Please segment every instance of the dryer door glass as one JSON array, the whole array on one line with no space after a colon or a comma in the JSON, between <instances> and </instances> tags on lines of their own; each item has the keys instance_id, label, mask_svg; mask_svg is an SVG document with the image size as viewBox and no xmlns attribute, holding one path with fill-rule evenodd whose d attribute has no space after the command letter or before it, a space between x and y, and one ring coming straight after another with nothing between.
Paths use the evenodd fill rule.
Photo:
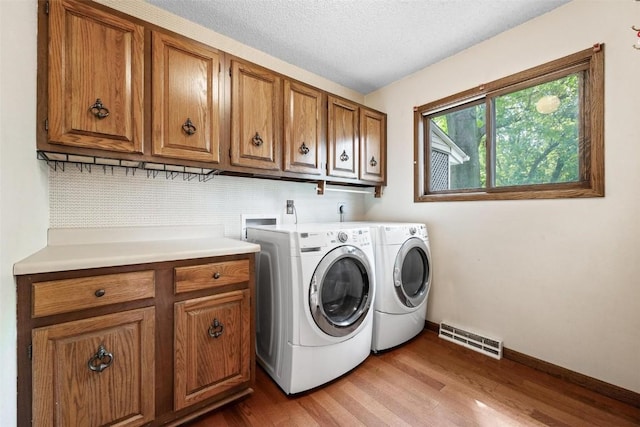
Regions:
<instances>
[{"instance_id":1,"label":"dryer door glass","mask_svg":"<svg viewBox=\"0 0 640 427\"><path fill-rule=\"evenodd\" d=\"M373 289L370 282L372 276L371 267L365 254L358 248L351 246L344 246L335 249L327 254L318 265L314 273L310 287L309 302L311 313L318 327L331 336L343 337L356 330L366 317L370 307L372 293Z\"/></svg>"},{"instance_id":2,"label":"dryer door glass","mask_svg":"<svg viewBox=\"0 0 640 427\"><path fill-rule=\"evenodd\" d=\"M394 288L399 299L406 307L416 307L426 300L430 286L431 278L430 257L428 249L425 243L421 239L415 238L411 238L404 243L399 252L396 258L394 269Z\"/></svg>"}]
</instances>

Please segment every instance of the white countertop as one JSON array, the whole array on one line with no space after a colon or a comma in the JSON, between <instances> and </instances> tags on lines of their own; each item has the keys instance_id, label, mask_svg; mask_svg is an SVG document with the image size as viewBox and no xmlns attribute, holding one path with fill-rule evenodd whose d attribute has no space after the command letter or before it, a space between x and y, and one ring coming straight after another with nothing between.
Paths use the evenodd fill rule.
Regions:
<instances>
[{"instance_id":1,"label":"white countertop","mask_svg":"<svg viewBox=\"0 0 640 427\"><path fill-rule=\"evenodd\" d=\"M260 245L225 237L222 226L178 226L176 227L128 227L89 229L50 229L48 235L48 246L15 264L13 274L18 275L117 266L218 256L252 253L260 251Z\"/></svg>"}]
</instances>

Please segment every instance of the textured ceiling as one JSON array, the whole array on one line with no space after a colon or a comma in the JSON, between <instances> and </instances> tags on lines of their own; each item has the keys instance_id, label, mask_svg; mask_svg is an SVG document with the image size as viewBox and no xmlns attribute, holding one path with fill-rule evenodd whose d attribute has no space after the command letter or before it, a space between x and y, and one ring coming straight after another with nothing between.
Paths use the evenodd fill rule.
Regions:
<instances>
[{"instance_id":1,"label":"textured ceiling","mask_svg":"<svg viewBox=\"0 0 640 427\"><path fill-rule=\"evenodd\" d=\"M549 11L570 0L145 0L152 4L294 65L364 94L371 92L508 29Z\"/></svg>"}]
</instances>

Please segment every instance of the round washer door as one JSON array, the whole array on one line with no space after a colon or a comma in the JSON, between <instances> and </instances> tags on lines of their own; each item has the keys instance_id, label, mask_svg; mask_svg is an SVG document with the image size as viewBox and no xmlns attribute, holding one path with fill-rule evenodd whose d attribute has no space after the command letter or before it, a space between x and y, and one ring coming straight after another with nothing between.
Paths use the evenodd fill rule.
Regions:
<instances>
[{"instance_id":1,"label":"round washer door","mask_svg":"<svg viewBox=\"0 0 640 427\"><path fill-rule=\"evenodd\" d=\"M432 270L429 250L425 242L421 239L413 237L407 240L401 247L396 257L393 272L394 289L399 300L402 304L409 308L417 307L427 298L431 282Z\"/></svg>"},{"instance_id":2,"label":"round washer door","mask_svg":"<svg viewBox=\"0 0 640 427\"><path fill-rule=\"evenodd\" d=\"M311 280L309 295L309 304L312 317L319 328L328 335L339 337L345 336L356 330L364 320L370 308L373 293L372 284L373 272L369 261L365 253L357 247L346 245L332 250L324 256L316 268Z\"/></svg>"}]
</instances>

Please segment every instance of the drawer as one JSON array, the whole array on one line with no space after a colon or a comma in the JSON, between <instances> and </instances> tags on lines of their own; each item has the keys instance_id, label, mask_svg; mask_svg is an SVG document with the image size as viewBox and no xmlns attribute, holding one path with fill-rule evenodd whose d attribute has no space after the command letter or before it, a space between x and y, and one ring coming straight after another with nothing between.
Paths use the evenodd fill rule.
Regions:
<instances>
[{"instance_id":1,"label":"drawer","mask_svg":"<svg viewBox=\"0 0 640 427\"><path fill-rule=\"evenodd\" d=\"M232 284L246 282L249 280L249 259L241 260L222 262L175 268L175 293L187 292L191 291L217 287Z\"/></svg>"},{"instance_id":2,"label":"drawer","mask_svg":"<svg viewBox=\"0 0 640 427\"><path fill-rule=\"evenodd\" d=\"M155 297L154 271L142 271L137 272L85 277L33 283L33 306L32 317L39 317L68 312L95 307L147 298Z\"/></svg>"}]
</instances>

